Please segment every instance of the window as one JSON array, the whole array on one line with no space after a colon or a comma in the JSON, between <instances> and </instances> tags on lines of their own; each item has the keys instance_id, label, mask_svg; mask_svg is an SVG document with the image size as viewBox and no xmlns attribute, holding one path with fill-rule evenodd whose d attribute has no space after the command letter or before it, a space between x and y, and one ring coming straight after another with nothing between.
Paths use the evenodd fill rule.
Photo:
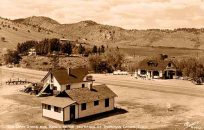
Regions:
<instances>
[{"instance_id":1,"label":"window","mask_svg":"<svg viewBox=\"0 0 204 130\"><path fill-rule=\"evenodd\" d=\"M71 85L66 85L66 90L70 90Z\"/></svg>"},{"instance_id":2,"label":"window","mask_svg":"<svg viewBox=\"0 0 204 130\"><path fill-rule=\"evenodd\" d=\"M82 88L86 87L85 86L85 84L82 84Z\"/></svg>"},{"instance_id":3,"label":"window","mask_svg":"<svg viewBox=\"0 0 204 130\"><path fill-rule=\"evenodd\" d=\"M157 65L159 64L154 61L150 61L146 63L148 64L148 66L155 67L159 66Z\"/></svg>"},{"instance_id":4,"label":"window","mask_svg":"<svg viewBox=\"0 0 204 130\"><path fill-rule=\"evenodd\" d=\"M50 110L51 110L51 105L47 105L47 109Z\"/></svg>"},{"instance_id":5,"label":"window","mask_svg":"<svg viewBox=\"0 0 204 130\"><path fill-rule=\"evenodd\" d=\"M57 87L55 86L54 85L53 90L57 90Z\"/></svg>"},{"instance_id":6,"label":"window","mask_svg":"<svg viewBox=\"0 0 204 130\"><path fill-rule=\"evenodd\" d=\"M95 106L99 105L99 101L97 100L95 101L94 102L94 106Z\"/></svg>"},{"instance_id":7,"label":"window","mask_svg":"<svg viewBox=\"0 0 204 130\"><path fill-rule=\"evenodd\" d=\"M109 98L107 99L105 99L105 107L109 107Z\"/></svg>"},{"instance_id":8,"label":"window","mask_svg":"<svg viewBox=\"0 0 204 130\"><path fill-rule=\"evenodd\" d=\"M61 112L61 108L57 107L54 106L54 110L55 112L59 112L60 113Z\"/></svg>"},{"instance_id":9,"label":"window","mask_svg":"<svg viewBox=\"0 0 204 130\"><path fill-rule=\"evenodd\" d=\"M153 71L153 76L159 76L159 72L157 71Z\"/></svg>"},{"instance_id":10,"label":"window","mask_svg":"<svg viewBox=\"0 0 204 130\"><path fill-rule=\"evenodd\" d=\"M44 104L42 105L43 109L51 110L51 105Z\"/></svg>"},{"instance_id":11,"label":"window","mask_svg":"<svg viewBox=\"0 0 204 130\"><path fill-rule=\"evenodd\" d=\"M86 110L86 103L83 103L81 106L81 110Z\"/></svg>"},{"instance_id":12,"label":"window","mask_svg":"<svg viewBox=\"0 0 204 130\"><path fill-rule=\"evenodd\" d=\"M147 73L146 70L141 70L141 75L145 75Z\"/></svg>"}]
</instances>

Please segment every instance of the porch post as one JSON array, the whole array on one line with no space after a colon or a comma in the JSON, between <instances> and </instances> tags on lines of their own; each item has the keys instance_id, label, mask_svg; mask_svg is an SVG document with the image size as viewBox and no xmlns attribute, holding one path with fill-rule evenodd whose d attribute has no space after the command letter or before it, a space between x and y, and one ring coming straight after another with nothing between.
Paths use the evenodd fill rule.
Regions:
<instances>
[{"instance_id":1,"label":"porch post","mask_svg":"<svg viewBox=\"0 0 204 130\"><path fill-rule=\"evenodd\" d=\"M166 74L166 75L169 79L169 71L167 69Z\"/></svg>"},{"instance_id":2,"label":"porch post","mask_svg":"<svg viewBox=\"0 0 204 130\"><path fill-rule=\"evenodd\" d=\"M151 70L151 78L153 79L154 78L153 74L153 70Z\"/></svg>"}]
</instances>

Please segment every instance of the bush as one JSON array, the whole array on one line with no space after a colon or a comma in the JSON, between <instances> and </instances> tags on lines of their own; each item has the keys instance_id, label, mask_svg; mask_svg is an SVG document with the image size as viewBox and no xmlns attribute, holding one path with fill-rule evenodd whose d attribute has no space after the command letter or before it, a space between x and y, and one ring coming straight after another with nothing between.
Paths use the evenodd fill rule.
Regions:
<instances>
[{"instance_id":1,"label":"bush","mask_svg":"<svg viewBox=\"0 0 204 130\"><path fill-rule=\"evenodd\" d=\"M48 65L48 62L43 61L45 62L41 63L44 65Z\"/></svg>"},{"instance_id":2,"label":"bush","mask_svg":"<svg viewBox=\"0 0 204 130\"><path fill-rule=\"evenodd\" d=\"M189 59L184 59L179 62L179 68L181 71L183 76L189 77L195 79L202 77L204 77L204 65L200 62L201 61L195 58L187 58Z\"/></svg>"},{"instance_id":3,"label":"bush","mask_svg":"<svg viewBox=\"0 0 204 130\"><path fill-rule=\"evenodd\" d=\"M1 41L5 42L5 37L1 37Z\"/></svg>"}]
</instances>

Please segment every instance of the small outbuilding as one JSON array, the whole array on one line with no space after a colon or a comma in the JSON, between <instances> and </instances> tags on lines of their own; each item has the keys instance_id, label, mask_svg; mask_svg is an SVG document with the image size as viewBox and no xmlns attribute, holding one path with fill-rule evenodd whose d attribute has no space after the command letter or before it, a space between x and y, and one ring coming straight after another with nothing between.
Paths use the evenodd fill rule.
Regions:
<instances>
[{"instance_id":1,"label":"small outbuilding","mask_svg":"<svg viewBox=\"0 0 204 130\"><path fill-rule=\"evenodd\" d=\"M81 118L114 110L115 100L116 94L109 88L105 84L99 85L93 85L93 77L90 75L88 75L88 71L84 68L76 68L72 69L70 68L68 69L64 69L50 70L42 80L44 82L44 86L38 96L39 96L46 92L48 93L52 93L53 96L46 97L46 99L42 101L42 116L47 118L65 123Z\"/></svg>"}]
</instances>

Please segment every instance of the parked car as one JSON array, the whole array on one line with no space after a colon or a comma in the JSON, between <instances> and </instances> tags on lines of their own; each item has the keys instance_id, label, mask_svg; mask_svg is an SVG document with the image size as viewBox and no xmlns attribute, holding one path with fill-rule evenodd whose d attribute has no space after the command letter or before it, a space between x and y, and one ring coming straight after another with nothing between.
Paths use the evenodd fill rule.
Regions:
<instances>
[{"instance_id":1,"label":"parked car","mask_svg":"<svg viewBox=\"0 0 204 130\"><path fill-rule=\"evenodd\" d=\"M6 66L9 68L13 68L13 65L9 64Z\"/></svg>"},{"instance_id":2,"label":"parked car","mask_svg":"<svg viewBox=\"0 0 204 130\"><path fill-rule=\"evenodd\" d=\"M114 75L128 75L128 72L126 71L116 70L118 71L114 71L113 74Z\"/></svg>"},{"instance_id":3,"label":"parked car","mask_svg":"<svg viewBox=\"0 0 204 130\"><path fill-rule=\"evenodd\" d=\"M202 85L202 79L200 78L196 79L193 79L192 82L193 83L196 85Z\"/></svg>"}]
</instances>

